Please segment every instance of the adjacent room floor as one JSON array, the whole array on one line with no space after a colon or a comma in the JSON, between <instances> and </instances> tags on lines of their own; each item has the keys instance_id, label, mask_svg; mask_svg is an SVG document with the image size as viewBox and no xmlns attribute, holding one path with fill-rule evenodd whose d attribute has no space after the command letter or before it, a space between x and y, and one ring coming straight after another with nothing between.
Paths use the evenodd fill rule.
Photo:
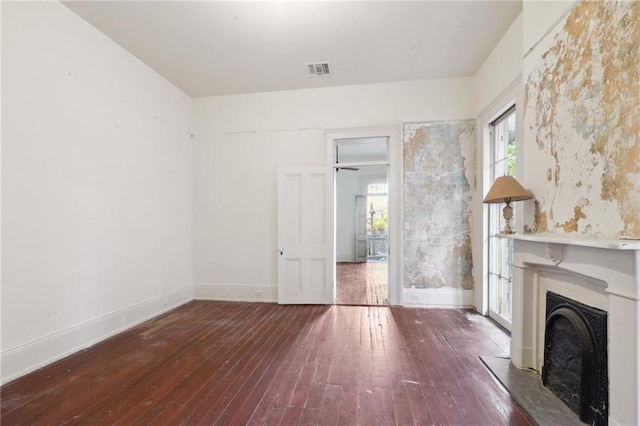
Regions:
<instances>
[{"instance_id":1,"label":"adjacent room floor","mask_svg":"<svg viewBox=\"0 0 640 426\"><path fill-rule=\"evenodd\" d=\"M509 337L489 320L471 311L390 307L288 305L193 301L181 307L2 387L0 420L3 425L79 423L88 424L320 424L324 425L389 424L527 425L534 423L523 410L493 378L478 356L507 356Z\"/></svg>"},{"instance_id":2,"label":"adjacent room floor","mask_svg":"<svg viewBox=\"0 0 640 426\"><path fill-rule=\"evenodd\" d=\"M356 263L340 262L336 264L336 303L343 305L388 305L388 262L372 262Z\"/></svg>"}]
</instances>

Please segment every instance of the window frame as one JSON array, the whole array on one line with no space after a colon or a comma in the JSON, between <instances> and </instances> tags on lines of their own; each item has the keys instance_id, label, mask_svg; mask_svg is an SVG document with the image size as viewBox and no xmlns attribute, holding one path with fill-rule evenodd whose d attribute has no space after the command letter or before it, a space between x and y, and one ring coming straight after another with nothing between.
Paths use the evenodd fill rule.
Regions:
<instances>
[{"instance_id":1,"label":"window frame","mask_svg":"<svg viewBox=\"0 0 640 426\"><path fill-rule=\"evenodd\" d=\"M487 256L486 275L488 315L507 330L511 330L512 308L512 282L513 272L512 265L513 251L512 240L498 237L494 234L500 233L503 226L502 213L503 203L488 205L487 216L487 240L486 244ZM514 103L495 119L489 123L489 160L486 165L489 169L490 182L494 182L496 178L502 175L515 175L517 170L516 165L516 147L517 131L516 108Z\"/></svg>"}]
</instances>

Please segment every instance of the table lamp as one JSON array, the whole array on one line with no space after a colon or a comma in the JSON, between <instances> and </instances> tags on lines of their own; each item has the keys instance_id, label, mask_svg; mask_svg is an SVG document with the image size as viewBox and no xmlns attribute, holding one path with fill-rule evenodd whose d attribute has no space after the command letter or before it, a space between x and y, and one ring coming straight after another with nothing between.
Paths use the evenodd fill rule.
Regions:
<instances>
[{"instance_id":1,"label":"table lamp","mask_svg":"<svg viewBox=\"0 0 640 426\"><path fill-rule=\"evenodd\" d=\"M507 203L503 210L503 216L505 220L505 227L503 231L504 234L511 234L515 233L511 226L511 222L513 215L513 209L510 204L514 201L518 201L527 200L533 198L532 193L524 188L513 176L501 176L503 177L498 177L483 200L483 203Z\"/></svg>"}]
</instances>

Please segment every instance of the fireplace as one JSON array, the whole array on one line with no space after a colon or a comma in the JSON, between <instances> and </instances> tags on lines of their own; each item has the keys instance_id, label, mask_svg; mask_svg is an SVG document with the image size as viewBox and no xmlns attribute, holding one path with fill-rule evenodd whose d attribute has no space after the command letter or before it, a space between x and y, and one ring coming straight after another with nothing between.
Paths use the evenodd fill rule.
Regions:
<instances>
[{"instance_id":1,"label":"fireplace","mask_svg":"<svg viewBox=\"0 0 640 426\"><path fill-rule=\"evenodd\" d=\"M552 292L546 292L546 316L544 338L544 357L542 373L542 383L554 393L586 423L599 426L608 424L608 392L606 312Z\"/></svg>"},{"instance_id":2,"label":"fireplace","mask_svg":"<svg viewBox=\"0 0 640 426\"><path fill-rule=\"evenodd\" d=\"M532 369L545 376L547 385L554 367L549 367L547 357L551 357L553 363L564 363L564 369L579 377L578 384L565 385L583 391L584 363L600 371L604 376L590 383L585 398L592 401L583 407L581 394L579 403L569 402L580 416L591 415L590 424L640 425L640 241L596 238L585 238L552 234L515 234L507 237L514 239L513 312L511 346L511 360L516 367ZM546 339L566 330L571 334L570 338L580 342L578 351L574 347L570 360L554 359L557 354L549 353ZM601 339L595 336L598 326L583 320L588 315L581 311L582 306L600 313L603 319ZM583 345L589 346L589 339L593 348L593 356L584 356ZM580 327L593 335L593 339L584 337L584 331L576 331ZM549 291L560 297L559 302L554 297L547 299ZM572 364L575 357L579 357L579 364ZM550 331L545 330L549 322L552 326ZM569 299L573 305L565 305Z\"/></svg>"}]
</instances>

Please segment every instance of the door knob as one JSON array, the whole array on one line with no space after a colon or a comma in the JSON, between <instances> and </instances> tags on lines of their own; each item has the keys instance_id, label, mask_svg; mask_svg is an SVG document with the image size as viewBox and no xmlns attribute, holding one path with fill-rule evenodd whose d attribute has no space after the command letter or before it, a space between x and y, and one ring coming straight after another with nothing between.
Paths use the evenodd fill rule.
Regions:
<instances>
[{"instance_id":1,"label":"door knob","mask_svg":"<svg viewBox=\"0 0 640 426\"><path fill-rule=\"evenodd\" d=\"M282 255L284 254L284 247L280 247L279 250L279 254Z\"/></svg>"}]
</instances>

